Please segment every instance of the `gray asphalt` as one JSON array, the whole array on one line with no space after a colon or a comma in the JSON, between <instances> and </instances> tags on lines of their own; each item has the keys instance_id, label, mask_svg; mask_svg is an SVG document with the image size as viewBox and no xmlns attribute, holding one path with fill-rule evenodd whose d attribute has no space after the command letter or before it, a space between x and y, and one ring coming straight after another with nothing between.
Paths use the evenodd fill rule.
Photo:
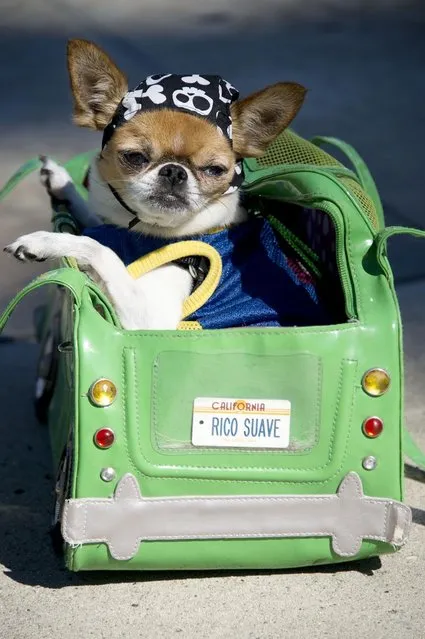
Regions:
<instances>
[{"instance_id":1,"label":"gray asphalt","mask_svg":"<svg viewBox=\"0 0 425 639\"><path fill-rule=\"evenodd\" d=\"M353 144L368 162L385 201L387 223L424 227L423 201L425 129L425 64L424 13L416 3L297 2L265 0L258 6L250 0L199 2L181 0L177 6L169 0L145 1L142 8L133 0L116 3L93 1L2 0L0 24L0 182L30 156L45 152L61 160L99 144L99 135L77 129L70 124L70 105L64 53L67 36L88 37L103 45L135 84L146 75L162 71L220 73L246 93L276 80L297 80L309 88L308 100L294 126L302 135L338 135ZM0 399L2 408L0 462L0 635L5 638L96 637L189 637L294 638L424 637L425 478L409 469L405 497L413 509L414 524L409 544L397 555L359 564L298 571L254 574L75 575L67 572L53 553L48 538L52 497L52 472L46 431L34 421L31 402L33 377L37 353L32 322L33 309L44 299L42 293L23 302L4 333L11 340L0 342ZM406 421L424 447L425 313L425 242L395 239L391 252L405 329L406 369ZM0 239L4 245L24 232L50 227L47 201L35 178L31 178L0 207ZM0 254L0 307L35 274L46 268L18 264ZM382 10L393 4L403 4L403 11ZM362 4L362 12L347 9Z\"/></svg>"}]
</instances>

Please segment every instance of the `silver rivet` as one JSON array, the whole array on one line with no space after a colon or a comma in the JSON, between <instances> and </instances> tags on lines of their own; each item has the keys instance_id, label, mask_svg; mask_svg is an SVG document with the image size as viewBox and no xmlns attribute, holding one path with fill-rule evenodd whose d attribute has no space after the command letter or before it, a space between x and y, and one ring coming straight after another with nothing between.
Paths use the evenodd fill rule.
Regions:
<instances>
[{"instance_id":1,"label":"silver rivet","mask_svg":"<svg viewBox=\"0 0 425 639\"><path fill-rule=\"evenodd\" d=\"M106 467L101 470L100 475L100 476L103 481L108 482L112 481L115 477L116 476L116 472L114 468L110 467Z\"/></svg>"},{"instance_id":2,"label":"silver rivet","mask_svg":"<svg viewBox=\"0 0 425 639\"><path fill-rule=\"evenodd\" d=\"M366 456L362 461L362 465L364 469L369 471L375 469L377 465L377 461L375 457L373 456Z\"/></svg>"}]
</instances>

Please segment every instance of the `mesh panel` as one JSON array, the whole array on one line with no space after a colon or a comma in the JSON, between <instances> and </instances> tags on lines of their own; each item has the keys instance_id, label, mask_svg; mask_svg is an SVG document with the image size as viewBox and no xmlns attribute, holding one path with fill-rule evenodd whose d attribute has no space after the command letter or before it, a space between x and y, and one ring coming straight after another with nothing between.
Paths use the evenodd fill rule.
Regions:
<instances>
[{"instance_id":1,"label":"mesh panel","mask_svg":"<svg viewBox=\"0 0 425 639\"><path fill-rule=\"evenodd\" d=\"M341 166L341 163L318 147L290 131L285 131L269 146L265 154L261 157L257 159L257 164L262 167L271 165L292 164L312 164L322 166Z\"/></svg>"},{"instance_id":2,"label":"mesh panel","mask_svg":"<svg viewBox=\"0 0 425 639\"><path fill-rule=\"evenodd\" d=\"M269 147L264 155L256 160L258 167L263 167L287 164L307 164L324 167L339 167L343 166L340 162L317 146L293 133L287 130L276 139ZM376 211L373 202L358 183L353 179L346 177L340 177L341 180L358 202L364 213L375 228L379 227Z\"/></svg>"},{"instance_id":3,"label":"mesh panel","mask_svg":"<svg viewBox=\"0 0 425 639\"><path fill-rule=\"evenodd\" d=\"M346 177L341 177L339 178L350 191L360 205L362 209L372 224L374 228L378 228L379 224L375 208L373 202L359 184L354 180L350 178Z\"/></svg>"}]
</instances>

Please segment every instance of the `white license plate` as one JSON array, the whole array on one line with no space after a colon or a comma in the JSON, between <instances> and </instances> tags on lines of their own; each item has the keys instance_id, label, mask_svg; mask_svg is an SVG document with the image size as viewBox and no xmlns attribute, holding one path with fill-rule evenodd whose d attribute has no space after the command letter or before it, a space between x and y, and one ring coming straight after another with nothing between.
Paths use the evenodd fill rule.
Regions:
<instances>
[{"instance_id":1,"label":"white license plate","mask_svg":"<svg viewBox=\"0 0 425 639\"><path fill-rule=\"evenodd\" d=\"M194 402L192 428L192 445L202 447L261 448L286 449L289 445L291 404L289 400L268 400L221 398L196 398Z\"/></svg>"}]
</instances>

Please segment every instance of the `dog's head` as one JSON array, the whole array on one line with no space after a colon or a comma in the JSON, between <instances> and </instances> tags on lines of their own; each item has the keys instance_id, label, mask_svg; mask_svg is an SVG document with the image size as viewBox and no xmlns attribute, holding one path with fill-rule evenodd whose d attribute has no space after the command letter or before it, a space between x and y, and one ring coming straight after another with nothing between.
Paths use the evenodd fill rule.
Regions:
<instances>
[{"instance_id":1,"label":"dog's head","mask_svg":"<svg viewBox=\"0 0 425 639\"><path fill-rule=\"evenodd\" d=\"M156 229L177 229L217 202L229 207L230 196L241 182L240 158L261 156L268 146L290 123L302 105L306 89L296 83L277 83L242 100L235 100L239 93L219 76L175 76L171 74L149 77L133 91L128 92L126 77L99 47L84 40L71 40L68 45L68 65L74 101L74 119L77 124L104 131L104 145L98 161L98 171L102 180L109 185L144 224Z\"/></svg>"}]
</instances>

